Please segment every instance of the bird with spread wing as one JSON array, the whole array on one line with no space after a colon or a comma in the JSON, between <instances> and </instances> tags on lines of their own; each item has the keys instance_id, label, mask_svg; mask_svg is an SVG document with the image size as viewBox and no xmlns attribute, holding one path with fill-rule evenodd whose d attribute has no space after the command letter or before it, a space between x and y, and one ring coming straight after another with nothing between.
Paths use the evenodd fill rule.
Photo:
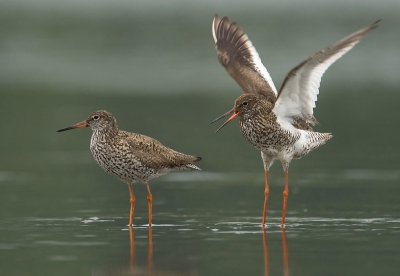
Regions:
<instances>
[{"instance_id":1,"label":"bird with spread wing","mask_svg":"<svg viewBox=\"0 0 400 276\"><path fill-rule=\"evenodd\" d=\"M284 174L283 209L282 213L281 228L285 225L286 210L289 191L288 186L288 173L289 165L292 159L300 158L322 145L333 136L329 133L314 132L311 127L317 123L313 113L322 75L332 64L351 49L370 31L377 28L379 20L357 31L326 48L313 54L291 70L287 75L278 92L268 72L261 62L258 54L248 37L235 22L230 23L227 17L220 18L215 14L212 26L212 32L215 43L219 61L229 74L239 85L245 93L237 98L232 109L213 121L214 122L226 116L232 115L217 131L238 116L240 128L244 137L261 152L265 173L264 203L262 225L265 226L269 192L268 171L276 158L282 163Z\"/></svg>"}]
</instances>

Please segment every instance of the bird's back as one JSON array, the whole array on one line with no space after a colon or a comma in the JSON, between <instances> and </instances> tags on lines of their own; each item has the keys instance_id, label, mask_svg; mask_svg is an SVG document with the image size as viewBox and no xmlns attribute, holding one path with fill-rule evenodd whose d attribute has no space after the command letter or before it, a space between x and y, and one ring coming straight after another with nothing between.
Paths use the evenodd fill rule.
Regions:
<instances>
[{"instance_id":1,"label":"bird's back","mask_svg":"<svg viewBox=\"0 0 400 276\"><path fill-rule=\"evenodd\" d=\"M165 174L171 171L186 170L193 170L191 169L201 170L192 163L201 160L201 158L180 153L173 150L167 147L158 141L150 137L141 134L131 133L124 131L119 131L116 136L105 140L96 140L96 137L92 137L91 150L95 159L102 168L107 172L124 181L145 181Z\"/></svg>"},{"instance_id":2,"label":"bird's back","mask_svg":"<svg viewBox=\"0 0 400 276\"><path fill-rule=\"evenodd\" d=\"M176 151L164 145L157 140L152 138L145 135L120 131L120 135L121 139L126 140L130 147L131 152L139 158L143 164L149 167L156 169L164 168L173 169L179 169L180 167L188 165L200 160L202 159L199 157L184 154Z\"/></svg>"}]
</instances>

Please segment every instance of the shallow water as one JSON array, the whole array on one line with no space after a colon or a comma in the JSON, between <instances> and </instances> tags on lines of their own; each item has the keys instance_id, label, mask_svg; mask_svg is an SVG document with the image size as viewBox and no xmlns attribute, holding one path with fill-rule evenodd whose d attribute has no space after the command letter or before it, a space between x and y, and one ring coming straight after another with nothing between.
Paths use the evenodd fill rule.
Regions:
<instances>
[{"instance_id":1,"label":"shallow water","mask_svg":"<svg viewBox=\"0 0 400 276\"><path fill-rule=\"evenodd\" d=\"M318 1L232 1L202 1L194 3L179 1L138 1L130 2L74 1L3 1L0 5L0 29L4 35L0 39L0 275L397 275L399 270L400 240L399 194L400 190L398 107L400 100L398 49L399 1L369 2L361 8L359 1L336 1L322 4ZM217 125L209 122L231 108L234 100L242 91L218 64L211 35L211 19L215 12L228 15L242 26L249 35L278 87L286 72L310 54L379 18L383 19L381 25L327 71L322 80L315 116L321 124L315 127L316 131L333 133L333 139L304 158L292 162L289 171L289 198L285 232L280 229L283 182L283 171L278 162L270 170L270 193L266 232L261 227L263 196L263 170L260 155L239 133L237 122L232 122L216 135ZM150 233L147 224L146 188L140 183L134 184L136 203L133 230L128 227L129 199L127 185L102 172L89 152L90 128L59 133L55 130L82 121L96 109L107 109L116 116L120 129L148 135L179 151L203 157L198 164L202 172L173 173L152 181L154 227Z\"/></svg>"},{"instance_id":2,"label":"shallow water","mask_svg":"<svg viewBox=\"0 0 400 276\"><path fill-rule=\"evenodd\" d=\"M289 215L286 228L282 231L279 225L280 219L276 213L269 217L265 234L260 225L260 217L239 216L224 210L215 210L216 213L223 213L223 218L204 216L180 216L175 213L155 212L154 219L155 223L151 231L146 224L135 223L132 231L126 225L127 217L97 217L83 211L76 217L56 218L30 217L2 222L3 238L7 233L4 229L12 230L13 240L1 240L0 247L2 251L2 268L4 275L39 275L56 273L58 275L84 274L101 275L212 275L216 273L222 275L289 275L371 275L383 274L394 275L398 272L398 237L400 230L400 219L385 215L381 218L378 214L369 218L360 218L358 213L347 212L340 217L314 217ZM134 220L144 222L146 218L138 216Z\"/></svg>"},{"instance_id":3,"label":"shallow water","mask_svg":"<svg viewBox=\"0 0 400 276\"><path fill-rule=\"evenodd\" d=\"M91 190L89 194L63 191L62 196L55 196L55 190L62 187L47 187L51 192L21 201L10 196L24 196L20 189L27 189L26 184L12 185L6 197L2 197L2 203L11 214L3 216L0 225L0 248L2 257L0 264L5 275L41 275L45 274L70 275L234 275L373 275L382 274L395 275L398 270L400 219L398 215L397 181L366 183L361 183L343 178L339 185L329 184L330 174L324 174L304 185L297 182L307 177L303 175L293 177L284 232L280 229L281 201L281 185L272 185L265 234L260 225L263 199L262 190L262 180L247 182L242 180L256 178L258 174L236 174L237 181L231 181L230 174L206 174L206 181L171 182L177 174L171 174L171 179L155 181L152 188L154 202L152 231L148 228L146 194L144 185L135 183L136 205L133 231L127 226L129 209L128 188L111 177L96 183L98 187ZM77 178L68 184L71 190L81 186L90 186L97 181ZM40 180L29 185L40 186ZM230 180L212 180L214 178Z\"/></svg>"}]
</instances>

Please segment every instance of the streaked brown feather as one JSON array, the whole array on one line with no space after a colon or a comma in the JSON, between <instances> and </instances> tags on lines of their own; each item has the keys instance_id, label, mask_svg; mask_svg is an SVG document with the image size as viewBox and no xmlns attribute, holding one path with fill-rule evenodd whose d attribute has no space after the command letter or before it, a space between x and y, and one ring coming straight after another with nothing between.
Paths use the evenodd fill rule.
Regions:
<instances>
[{"instance_id":1,"label":"streaked brown feather","mask_svg":"<svg viewBox=\"0 0 400 276\"><path fill-rule=\"evenodd\" d=\"M251 44L248 45L249 40L247 36L240 27L237 26L236 22L230 23L227 17L219 18L217 14L214 18L214 32L217 40L216 43L216 48L218 55L218 60L228 73L239 85L243 89L244 93L250 93L264 96L269 101L273 104L276 100L276 96L269 83L263 78L252 60Z\"/></svg>"},{"instance_id":2,"label":"streaked brown feather","mask_svg":"<svg viewBox=\"0 0 400 276\"><path fill-rule=\"evenodd\" d=\"M124 131L119 131L119 135L121 138L126 140L130 147L131 152L138 158L139 158L142 164L150 168L156 169L167 168L173 168L178 167L192 163L201 160L201 158L189 155L186 155L173 150L160 142L150 137L140 134L135 133L131 133Z\"/></svg>"}]
</instances>

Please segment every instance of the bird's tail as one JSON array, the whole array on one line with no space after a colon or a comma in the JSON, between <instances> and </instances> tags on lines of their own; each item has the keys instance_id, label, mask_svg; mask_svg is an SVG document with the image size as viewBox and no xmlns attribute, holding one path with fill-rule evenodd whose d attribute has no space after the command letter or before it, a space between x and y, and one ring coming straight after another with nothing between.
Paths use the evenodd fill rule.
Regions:
<instances>
[{"instance_id":1,"label":"bird's tail","mask_svg":"<svg viewBox=\"0 0 400 276\"><path fill-rule=\"evenodd\" d=\"M195 165L190 163L185 165L187 166L186 167L190 169L197 170L201 171L201 169Z\"/></svg>"},{"instance_id":2,"label":"bird's tail","mask_svg":"<svg viewBox=\"0 0 400 276\"><path fill-rule=\"evenodd\" d=\"M203 159L200 157L196 157L196 160L195 158L194 162L201 161Z\"/></svg>"},{"instance_id":3,"label":"bird's tail","mask_svg":"<svg viewBox=\"0 0 400 276\"><path fill-rule=\"evenodd\" d=\"M324 144L333 137L332 134L328 133L325 133L311 132L309 139L311 150L315 149Z\"/></svg>"}]
</instances>

